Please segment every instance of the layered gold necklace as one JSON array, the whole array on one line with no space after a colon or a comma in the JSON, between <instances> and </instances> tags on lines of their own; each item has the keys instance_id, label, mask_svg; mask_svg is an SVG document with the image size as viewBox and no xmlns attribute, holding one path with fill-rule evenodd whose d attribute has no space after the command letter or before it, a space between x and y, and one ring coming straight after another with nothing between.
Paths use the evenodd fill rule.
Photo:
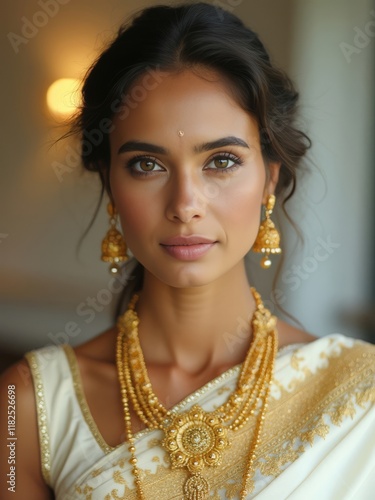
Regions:
<instances>
[{"instance_id":1,"label":"layered gold necklace","mask_svg":"<svg viewBox=\"0 0 375 500\"><path fill-rule=\"evenodd\" d=\"M245 360L242 365L235 389L226 402L213 411L207 412L195 404L189 411L178 413L166 409L157 398L151 385L138 336L138 328L139 320L134 307L139 296L134 295L129 304L128 309L118 320L118 332L116 358L125 420L125 435L130 455L130 462L139 500L145 498L136 456L135 441L131 425L130 402L139 419L150 429L159 429L164 432L163 447L169 454L172 469L187 467L189 475L183 486L185 500L204 500L209 496L210 486L203 474L205 467L215 467L221 464L223 451L230 446L228 435L242 428L251 417L255 420L254 431L250 445L245 467L240 498L245 499L247 494L253 490L254 460L262 429L272 380L277 349L277 341L276 318L265 308L257 291L251 288L256 304L256 309L251 321L253 339Z\"/></svg>"}]
</instances>

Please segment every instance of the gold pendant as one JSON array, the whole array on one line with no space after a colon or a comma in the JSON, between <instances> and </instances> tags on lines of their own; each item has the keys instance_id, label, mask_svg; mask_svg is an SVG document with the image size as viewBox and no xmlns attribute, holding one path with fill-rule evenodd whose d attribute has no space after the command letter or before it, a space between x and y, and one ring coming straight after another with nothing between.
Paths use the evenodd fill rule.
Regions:
<instances>
[{"instance_id":1,"label":"gold pendant","mask_svg":"<svg viewBox=\"0 0 375 500\"><path fill-rule=\"evenodd\" d=\"M186 480L184 487L184 492L186 500L205 500L209 494L210 488L208 481L200 474L195 474Z\"/></svg>"},{"instance_id":2,"label":"gold pendant","mask_svg":"<svg viewBox=\"0 0 375 500\"><path fill-rule=\"evenodd\" d=\"M186 482L184 486L185 495L188 500L203 500L208 494L210 488L208 482L201 474L202 469L206 466L217 466L221 463L222 455L222 450L228 447L229 443L227 436L227 430L224 426L221 418L212 413L205 412L201 407L195 405L186 413L178 414L168 423L168 427L163 427L165 433L165 437L162 443L163 447L169 452L172 468L180 468L186 466L192 475Z\"/></svg>"}]
</instances>

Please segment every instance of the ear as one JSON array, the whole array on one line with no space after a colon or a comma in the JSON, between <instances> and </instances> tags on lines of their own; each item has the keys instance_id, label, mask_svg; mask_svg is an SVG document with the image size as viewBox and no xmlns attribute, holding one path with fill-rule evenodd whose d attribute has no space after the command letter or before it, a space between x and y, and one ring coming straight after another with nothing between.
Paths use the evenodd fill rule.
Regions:
<instances>
[{"instance_id":1,"label":"ear","mask_svg":"<svg viewBox=\"0 0 375 500\"><path fill-rule=\"evenodd\" d=\"M266 204L267 198L270 194L274 194L278 182L281 165L281 162L269 162L267 165L267 175L266 182L263 194L263 204Z\"/></svg>"}]
</instances>

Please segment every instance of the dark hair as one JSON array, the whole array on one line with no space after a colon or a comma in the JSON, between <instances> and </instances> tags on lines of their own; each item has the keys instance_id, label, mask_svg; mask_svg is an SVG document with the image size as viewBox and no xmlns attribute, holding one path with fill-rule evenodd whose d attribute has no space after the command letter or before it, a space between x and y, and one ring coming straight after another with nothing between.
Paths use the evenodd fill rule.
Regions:
<instances>
[{"instance_id":1,"label":"dark hair","mask_svg":"<svg viewBox=\"0 0 375 500\"><path fill-rule=\"evenodd\" d=\"M234 15L216 6L200 2L170 7L163 5L147 8L133 18L132 22L121 27L116 38L92 65L85 78L82 93L82 107L74 125L74 130L82 135L82 159L85 169L99 173L102 183L102 196L106 189L110 194L109 181L110 154L108 133L114 115L121 110L119 105L137 80L146 73L157 70L174 71L202 66L215 70L229 81L241 106L256 118L259 126L261 146L265 160L282 162L276 194L281 196L283 209L285 213L285 203L292 195L296 186L296 172L300 162L310 145L308 137L295 126L298 95L291 81L284 72L272 65L268 54L255 32L245 26L241 20Z\"/></svg>"}]
</instances>

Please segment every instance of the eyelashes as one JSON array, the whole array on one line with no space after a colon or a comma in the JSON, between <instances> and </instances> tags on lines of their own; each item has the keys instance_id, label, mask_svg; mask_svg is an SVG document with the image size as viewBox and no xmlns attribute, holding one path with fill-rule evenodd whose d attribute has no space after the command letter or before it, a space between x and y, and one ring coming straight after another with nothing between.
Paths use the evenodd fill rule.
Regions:
<instances>
[{"instance_id":1,"label":"eyelashes","mask_svg":"<svg viewBox=\"0 0 375 500\"><path fill-rule=\"evenodd\" d=\"M139 176L146 176L155 174L155 172L162 171L165 169L159 165L158 160L154 157L146 155L136 155L129 160L126 164L126 168L127 168L131 171L132 175Z\"/></svg>"},{"instance_id":2,"label":"eyelashes","mask_svg":"<svg viewBox=\"0 0 375 500\"><path fill-rule=\"evenodd\" d=\"M215 175L224 175L235 171L244 163L242 159L233 153L227 152L220 152L222 153L217 153L207 160L202 170L211 171ZM158 158L148 155L135 155L125 163L125 167L130 170L131 174L136 177L143 177L155 175L159 172L162 172L166 170L159 162Z\"/></svg>"},{"instance_id":3,"label":"eyelashes","mask_svg":"<svg viewBox=\"0 0 375 500\"><path fill-rule=\"evenodd\" d=\"M208 162L205 167L206 170L216 170L220 173L225 173L230 172L237 168L243 164L243 160L235 154L227 152L222 152L224 153L219 153L213 156ZM213 168L207 167L212 164L216 166ZM232 165L225 164L225 163L232 162ZM220 163L218 164L215 162L224 162L224 164Z\"/></svg>"}]
</instances>

